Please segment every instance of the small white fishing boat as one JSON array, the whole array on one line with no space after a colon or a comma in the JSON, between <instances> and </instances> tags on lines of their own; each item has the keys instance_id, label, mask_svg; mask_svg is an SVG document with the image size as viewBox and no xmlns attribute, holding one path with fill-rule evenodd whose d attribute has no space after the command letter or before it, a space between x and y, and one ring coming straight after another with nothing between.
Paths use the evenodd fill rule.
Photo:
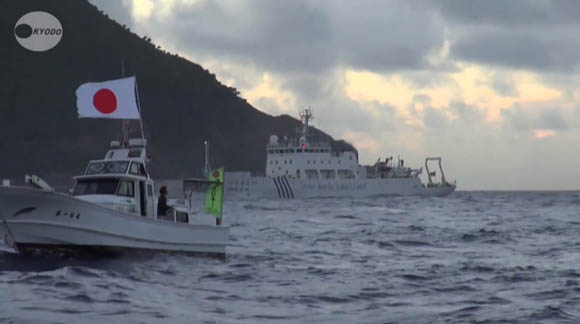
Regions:
<instances>
[{"instance_id":1,"label":"small white fishing boat","mask_svg":"<svg viewBox=\"0 0 580 324\"><path fill-rule=\"evenodd\" d=\"M7 244L24 253L46 250L72 252L97 251L101 250L114 252L126 249L135 249L225 255L228 238L229 226L216 225L212 215L191 212L195 206L190 206L190 199L183 199L181 205L173 205L165 216L158 215L157 210L154 181L150 178L145 166L146 149L144 139L130 140L126 147L114 147L119 144L115 141L103 160L90 161L84 174L75 178L76 182L71 195L55 192L37 177L28 177L29 184L36 184L36 188L9 186L0 186L0 210L2 217L3 238ZM219 206L221 216L221 196L223 172L220 168L211 175L217 175L213 181L206 180L205 185L210 187L208 195L215 197L209 202ZM196 182L204 184L201 179Z\"/></svg>"},{"instance_id":2,"label":"small white fishing boat","mask_svg":"<svg viewBox=\"0 0 580 324\"><path fill-rule=\"evenodd\" d=\"M209 173L209 179L200 179L192 181L207 187L205 213L199 212L197 206L192 206L192 192L187 193L181 203L167 206L166 197L158 201L155 185L147 170L147 141L143 138L126 140L125 129L123 142L114 141L103 159L90 161L83 175L75 177L75 186L69 194L56 192L37 176L26 176L26 182L33 187L23 187L6 185L0 186L0 236L6 243L20 253L39 252L119 252L127 250L148 250L206 254L225 256L230 227L221 225L224 172L222 168Z\"/></svg>"}]
</instances>

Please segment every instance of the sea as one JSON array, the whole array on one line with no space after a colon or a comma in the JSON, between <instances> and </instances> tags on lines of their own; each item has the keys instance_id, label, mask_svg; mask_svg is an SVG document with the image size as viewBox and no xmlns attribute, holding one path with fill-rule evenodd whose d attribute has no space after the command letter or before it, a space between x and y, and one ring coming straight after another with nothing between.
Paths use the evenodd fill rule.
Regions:
<instances>
[{"instance_id":1,"label":"sea","mask_svg":"<svg viewBox=\"0 0 580 324\"><path fill-rule=\"evenodd\" d=\"M83 259L48 256L25 257L13 254L5 245L0 253L0 323L580 323L580 192L457 192L443 198L399 197L375 197L366 199L336 198L300 200L227 200L224 206L224 223L232 227L226 259L157 253Z\"/></svg>"}]
</instances>

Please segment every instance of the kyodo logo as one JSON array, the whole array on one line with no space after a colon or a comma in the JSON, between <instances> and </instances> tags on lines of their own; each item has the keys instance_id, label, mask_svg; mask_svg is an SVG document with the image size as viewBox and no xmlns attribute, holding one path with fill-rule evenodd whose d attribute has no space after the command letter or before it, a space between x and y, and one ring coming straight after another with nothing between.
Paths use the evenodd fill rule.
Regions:
<instances>
[{"instance_id":1,"label":"kyodo logo","mask_svg":"<svg viewBox=\"0 0 580 324\"><path fill-rule=\"evenodd\" d=\"M63 32L62 26L59 20L49 13L39 11L35 11L26 14L19 19L16 24L14 30L15 37L20 45L29 50L39 52L48 50L56 46L61 40Z\"/></svg>"}]
</instances>

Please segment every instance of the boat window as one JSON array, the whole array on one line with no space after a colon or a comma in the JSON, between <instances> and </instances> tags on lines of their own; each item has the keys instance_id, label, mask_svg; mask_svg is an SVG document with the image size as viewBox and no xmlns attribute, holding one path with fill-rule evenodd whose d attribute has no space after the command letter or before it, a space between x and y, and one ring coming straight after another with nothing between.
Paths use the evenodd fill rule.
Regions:
<instances>
[{"instance_id":1,"label":"boat window","mask_svg":"<svg viewBox=\"0 0 580 324\"><path fill-rule=\"evenodd\" d=\"M131 158L136 158L141 157L141 149L130 149L128 153L128 157Z\"/></svg>"},{"instance_id":2,"label":"boat window","mask_svg":"<svg viewBox=\"0 0 580 324\"><path fill-rule=\"evenodd\" d=\"M119 183L119 179L115 178L94 178L92 179L79 179L76 184L73 193L74 196L83 195L104 194L109 195L113 195L116 193Z\"/></svg>"},{"instance_id":3,"label":"boat window","mask_svg":"<svg viewBox=\"0 0 580 324\"><path fill-rule=\"evenodd\" d=\"M112 161L110 162L91 162L87 168L85 175L112 173L110 174L125 174L129 165L129 161Z\"/></svg>"},{"instance_id":4,"label":"boat window","mask_svg":"<svg viewBox=\"0 0 580 324\"><path fill-rule=\"evenodd\" d=\"M323 178L330 179L334 179L336 176L335 170L329 169L327 170L320 170L321 176Z\"/></svg>"},{"instance_id":5,"label":"boat window","mask_svg":"<svg viewBox=\"0 0 580 324\"><path fill-rule=\"evenodd\" d=\"M145 175L145 172L143 164L135 162L134 161L131 165L130 170L130 174L139 175Z\"/></svg>"},{"instance_id":6,"label":"boat window","mask_svg":"<svg viewBox=\"0 0 580 324\"><path fill-rule=\"evenodd\" d=\"M300 153L304 151L301 149L297 149L297 153L298 151Z\"/></svg>"},{"instance_id":7,"label":"boat window","mask_svg":"<svg viewBox=\"0 0 580 324\"><path fill-rule=\"evenodd\" d=\"M315 179L319 178L318 172L315 170L309 169L311 170L306 169L308 170L305 170L306 176L306 178L311 179Z\"/></svg>"},{"instance_id":8,"label":"boat window","mask_svg":"<svg viewBox=\"0 0 580 324\"><path fill-rule=\"evenodd\" d=\"M134 182L129 180L121 180L118 187L117 194L117 195L130 197L134 197Z\"/></svg>"},{"instance_id":9,"label":"boat window","mask_svg":"<svg viewBox=\"0 0 580 324\"><path fill-rule=\"evenodd\" d=\"M150 184L147 185L147 190L148 196L153 196L153 186Z\"/></svg>"}]
</instances>

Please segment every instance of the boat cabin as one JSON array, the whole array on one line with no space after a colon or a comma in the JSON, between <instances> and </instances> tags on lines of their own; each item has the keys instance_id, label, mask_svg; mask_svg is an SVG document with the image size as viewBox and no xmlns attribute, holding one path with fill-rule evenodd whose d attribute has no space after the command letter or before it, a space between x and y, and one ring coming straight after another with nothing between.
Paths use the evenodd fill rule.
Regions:
<instances>
[{"instance_id":1,"label":"boat cabin","mask_svg":"<svg viewBox=\"0 0 580 324\"><path fill-rule=\"evenodd\" d=\"M124 147L117 141L111 142L111 148L102 160L94 160L90 161L83 175L75 177L76 182L72 194L80 199L122 212L153 218L157 218L154 184L146 169L146 139L130 139Z\"/></svg>"}]
</instances>

